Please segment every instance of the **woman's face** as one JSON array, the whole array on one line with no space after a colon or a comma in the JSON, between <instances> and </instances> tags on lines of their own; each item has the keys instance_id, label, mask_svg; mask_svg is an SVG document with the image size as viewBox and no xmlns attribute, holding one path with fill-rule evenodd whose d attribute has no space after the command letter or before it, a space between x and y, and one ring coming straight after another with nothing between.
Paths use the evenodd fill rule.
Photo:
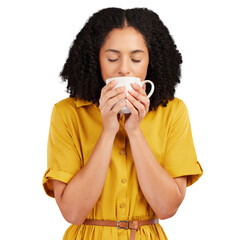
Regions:
<instances>
[{"instance_id":1,"label":"woman's face","mask_svg":"<svg viewBox=\"0 0 236 240\"><path fill-rule=\"evenodd\" d=\"M145 80L147 73L148 66L149 62L149 55L147 47L144 39L142 35L132 27L126 27L122 29L114 29L110 32L106 38L105 42L101 48L99 54L99 59L102 77L105 83L106 79L116 77L124 77L126 76L137 77L141 79L141 81Z\"/></svg>"}]
</instances>

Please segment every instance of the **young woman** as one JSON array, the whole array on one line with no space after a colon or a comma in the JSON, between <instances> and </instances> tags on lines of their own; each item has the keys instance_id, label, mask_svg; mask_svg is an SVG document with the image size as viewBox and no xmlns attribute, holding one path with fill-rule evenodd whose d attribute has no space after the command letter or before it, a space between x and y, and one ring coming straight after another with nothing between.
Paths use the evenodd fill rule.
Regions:
<instances>
[{"instance_id":1,"label":"young woman","mask_svg":"<svg viewBox=\"0 0 236 240\"><path fill-rule=\"evenodd\" d=\"M156 13L145 8L138 8L125 10L117 8L108 8L95 13L88 21L76 37L70 49L68 58L61 73L61 78L68 82L67 89L71 96L55 104L52 112L48 143L48 168L43 179L43 186L48 195L55 198L62 214L67 221L72 224L67 230L63 239L76 240L155 239L167 239L167 238L157 219L165 219L173 216L184 199L186 187L194 183L202 174L202 169L196 158L187 108L181 100L174 97L175 87L180 81L182 58L168 30L163 24ZM137 77L142 80L149 79L155 84L155 90L149 101L146 94L146 88L133 84L133 90L126 94L123 87L114 89L115 81L105 84L107 78L124 77ZM126 105L130 110L130 114L119 114L120 109Z\"/></svg>"}]
</instances>

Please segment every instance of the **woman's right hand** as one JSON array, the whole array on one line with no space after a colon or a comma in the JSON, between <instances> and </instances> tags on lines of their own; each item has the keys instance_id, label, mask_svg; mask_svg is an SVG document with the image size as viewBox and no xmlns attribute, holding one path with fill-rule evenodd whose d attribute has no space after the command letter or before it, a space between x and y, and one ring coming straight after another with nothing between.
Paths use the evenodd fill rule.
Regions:
<instances>
[{"instance_id":1,"label":"woman's right hand","mask_svg":"<svg viewBox=\"0 0 236 240\"><path fill-rule=\"evenodd\" d=\"M116 134L119 130L119 123L120 115L119 113L120 109L126 106L126 96L125 87L121 87L113 89L116 85L116 81L112 80L114 81L112 81L102 88L101 95L99 101L99 108L101 112L103 123L103 131ZM125 99L115 106L114 105L122 99Z\"/></svg>"}]
</instances>

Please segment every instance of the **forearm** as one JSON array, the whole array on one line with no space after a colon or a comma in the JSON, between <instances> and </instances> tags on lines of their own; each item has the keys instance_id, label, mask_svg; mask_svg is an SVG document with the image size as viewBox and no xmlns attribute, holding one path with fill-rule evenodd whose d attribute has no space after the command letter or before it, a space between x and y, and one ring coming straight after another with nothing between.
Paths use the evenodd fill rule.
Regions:
<instances>
[{"instance_id":1,"label":"forearm","mask_svg":"<svg viewBox=\"0 0 236 240\"><path fill-rule=\"evenodd\" d=\"M132 154L134 161L136 169L138 180L143 193L146 199L159 218L163 219L174 215L183 199L182 195L175 180L172 178L158 162L152 152L140 128L139 130L128 134L129 139L131 147Z\"/></svg>"},{"instance_id":2,"label":"forearm","mask_svg":"<svg viewBox=\"0 0 236 240\"><path fill-rule=\"evenodd\" d=\"M68 184L65 189L62 196L61 201L63 208L64 209L60 209L65 212L70 220L71 223L75 224L80 225L87 216L92 209L99 198L104 186L110 161L113 144L115 136L113 133L113 135L108 133L102 132L87 162L83 168L76 174Z\"/></svg>"}]
</instances>

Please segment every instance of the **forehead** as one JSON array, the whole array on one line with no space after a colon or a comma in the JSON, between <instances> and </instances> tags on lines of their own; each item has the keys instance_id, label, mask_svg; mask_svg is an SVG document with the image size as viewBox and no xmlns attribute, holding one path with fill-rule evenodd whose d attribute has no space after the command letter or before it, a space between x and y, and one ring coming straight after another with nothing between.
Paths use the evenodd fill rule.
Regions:
<instances>
[{"instance_id":1,"label":"forehead","mask_svg":"<svg viewBox=\"0 0 236 240\"><path fill-rule=\"evenodd\" d=\"M146 51L147 51L145 40L141 33L140 33L132 27L124 27L126 28L118 29L113 29L107 36L101 50L105 50L110 48L115 49L121 50L124 49L140 49Z\"/></svg>"}]
</instances>

